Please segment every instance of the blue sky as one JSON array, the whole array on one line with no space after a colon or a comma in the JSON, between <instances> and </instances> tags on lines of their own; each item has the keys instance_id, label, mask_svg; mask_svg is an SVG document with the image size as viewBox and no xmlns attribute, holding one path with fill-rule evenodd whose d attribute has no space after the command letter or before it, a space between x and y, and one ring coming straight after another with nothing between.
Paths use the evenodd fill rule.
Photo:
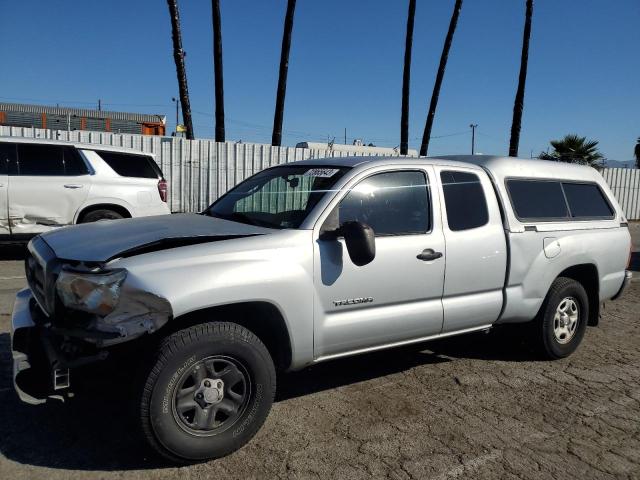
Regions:
<instances>
[{"instance_id":1,"label":"blue sky","mask_svg":"<svg viewBox=\"0 0 640 480\"><path fill-rule=\"evenodd\" d=\"M105 109L167 114L170 130L175 123L171 99L178 91L172 55L169 18L165 1L138 0L27 2L0 0L1 59L0 100L92 107L101 97ZM536 0L535 4L520 156L546 149L550 140L572 132L599 140L602 152L610 159L630 161L636 138L640 135L640 2L636 0ZM284 143L291 145L303 140L325 141L328 134L341 143L346 126L349 143L354 137L383 146L398 146L402 71L407 0L338 1L298 0L293 35L284 123ZM465 0L439 101L433 132L430 154L468 153L470 146L469 123L478 123L477 152L506 154L520 54L525 0ZM285 0L221 0L222 9L227 139L270 143ZM417 0L411 84L410 147L419 148L425 117L453 0ZM213 85L210 1L182 0L180 5L194 123L197 137L213 137Z\"/></svg>"}]
</instances>

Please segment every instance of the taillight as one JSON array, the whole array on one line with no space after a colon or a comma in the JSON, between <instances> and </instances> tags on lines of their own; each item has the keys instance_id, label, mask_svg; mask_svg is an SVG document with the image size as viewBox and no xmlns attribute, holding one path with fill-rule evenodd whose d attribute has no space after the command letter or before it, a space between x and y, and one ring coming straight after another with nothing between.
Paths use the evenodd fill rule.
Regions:
<instances>
[{"instance_id":1,"label":"taillight","mask_svg":"<svg viewBox=\"0 0 640 480\"><path fill-rule=\"evenodd\" d=\"M167 202L167 197L168 185L166 180L164 179L160 179L158 183L158 190L160 197L163 202Z\"/></svg>"}]
</instances>

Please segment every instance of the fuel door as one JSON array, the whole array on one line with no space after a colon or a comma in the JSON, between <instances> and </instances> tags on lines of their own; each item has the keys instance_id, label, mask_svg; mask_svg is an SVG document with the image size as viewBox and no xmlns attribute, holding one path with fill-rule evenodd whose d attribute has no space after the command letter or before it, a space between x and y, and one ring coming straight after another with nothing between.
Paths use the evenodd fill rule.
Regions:
<instances>
[{"instance_id":1,"label":"fuel door","mask_svg":"<svg viewBox=\"0 0 640 480\"><path fill-rule=\"evenodd\" d=\"M545 256L548 258L553 258L557 256L561 253L561 249L560 244L557 238L553 237L547 237L543 239L543 245Z\"/></svg>"}]
</instances>

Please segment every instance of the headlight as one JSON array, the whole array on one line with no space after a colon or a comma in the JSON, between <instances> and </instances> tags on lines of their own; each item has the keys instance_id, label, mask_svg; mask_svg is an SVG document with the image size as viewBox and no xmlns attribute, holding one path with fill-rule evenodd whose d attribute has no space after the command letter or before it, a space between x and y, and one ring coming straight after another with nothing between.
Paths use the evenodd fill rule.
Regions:
<instances>
[{"instance_id":1,"label":"headlight","mask_svg":"<svg viewBox=\"0 0 640 480\"><path fill-rule=\"evenodd\" d=\"M63 270L59 276L56 285L57 292L63 304L69 308L105 316L112 312L118 304L121 288L127 274L126 270L120 269L101 273L86 273Z\"/></svg>"}]
</instances>

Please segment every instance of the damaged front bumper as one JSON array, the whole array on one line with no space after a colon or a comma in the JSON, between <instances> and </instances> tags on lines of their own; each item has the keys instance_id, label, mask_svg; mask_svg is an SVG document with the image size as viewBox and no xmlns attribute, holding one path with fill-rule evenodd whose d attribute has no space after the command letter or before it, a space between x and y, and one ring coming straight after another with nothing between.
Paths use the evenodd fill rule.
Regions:
<instances>
[{"instance_id":1,"label":"damaged front bumper","mask_svg":"<svg viewBox=\"0 0 640 480\"><path fill-rule=\"evenodd\" d=\"M75 368L106 359L109 354L107 347L134 339L146 333L151 333L165 323L171 315L167 310L168 302L162 304L164 308L161 314L156 310L142 312L144 306L149 307L152 299L157 305L159 297L138 292L137 296L122 302L115 321L98 325L93 325L93 329L62 327L45 315L35 299L30 288L19 291L14 302L11 326L11 337L14 387L21 400L30 404L39 404L51 399L64 400L70 393L70 371Z\"/></svg>"},{"instance_id":2,"label":"damaged front bumper","mask_svg":"<svg viewBox=\"0 0 640 480\"><path fill-rule=\"evenodd\" d=\"M37 324L32 313L34 299L29 288L18 291L14 304L11 326L11 340L13 367L13 377L14 387L21 400L30 404L39 404L45 402L50 396L54 395L52 360L48 358L47 349L42 341L42 336L38 335L40 328Z\"/></svg>"}]
</instances>

